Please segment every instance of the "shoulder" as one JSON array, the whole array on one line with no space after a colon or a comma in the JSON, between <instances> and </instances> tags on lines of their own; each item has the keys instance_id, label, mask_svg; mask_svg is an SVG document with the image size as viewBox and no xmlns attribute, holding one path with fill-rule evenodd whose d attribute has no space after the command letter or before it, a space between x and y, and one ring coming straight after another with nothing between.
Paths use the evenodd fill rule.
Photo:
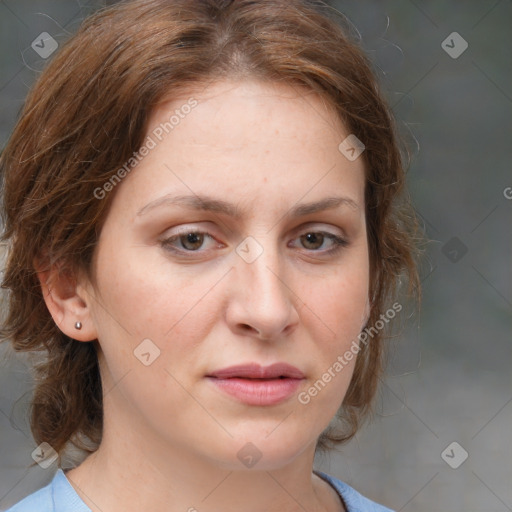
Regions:
<instances>
[{"instance_id":1,"label":"shoulder","mask_svg":"<svg viewBox=\"0 0 512 512\"><path fill-rule=\"evenodd\" d=\"M27 512L31 511L44 512L48 512L53 511L52 488L52 483L48 484L48 485L29 495L17 503L5 512Z\"/></svg>"},{"instance_id":2,"label":"shoulder","mask_svg":"<svg viewBox=\"0 0 512 512\"><path fill-rule=\"evenodd\" d=\"M348 512L393 512L392 510L376 503L363 496L357 491L345 483L338 479L315 469L314 473L332 485L340 495L344 502Z\"/></svg>"},{"instance_id":3,"label":"shoulder","mask_svg":"<svg viewBox=\"0 0 512 512\"><path fill-rule=\"evenodd\" d=\"M67 479L62 469L59 468L52 481L46 486L29 495L9 509L5 512L69 512L71 509L74 512L91 512L89 508L85 505Z\"/></svg>"}]
</instances>

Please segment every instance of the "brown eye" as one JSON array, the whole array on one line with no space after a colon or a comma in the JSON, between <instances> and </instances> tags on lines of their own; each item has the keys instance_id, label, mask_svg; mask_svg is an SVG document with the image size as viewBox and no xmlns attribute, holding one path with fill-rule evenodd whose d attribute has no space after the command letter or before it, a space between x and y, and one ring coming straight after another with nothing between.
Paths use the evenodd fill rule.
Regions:
<instances>
[{"instance_id":1,"label":"brown eye","mask_svg":"<svg viewBox=\"0 0 512 512\"><path fill-rule=\"evenodd\" d=\"M305 248L313 250L317 249L321 247L324 241L325 236L321 233L316 233L312 232L304 234L300 238L302 243Z\"/></svg>"},{"instance_id":2,"label":"brown eye","mask_svg":"<svg viewBox=\"0 0 512 512\"><path fill-rule=\"evenodd\" d=\"M196 232L191 232L186 234L179 237L183 247L188 250L197 250L203 245L204 241L204 234Z\"/></svg>"},{"instance_id":3,"label":"brown eye","mask_svg":"<svg viewBox=\"0 0 512 512\"><path fill-rule=\"evenodd\" d=\"M164 248L172 252L185 254L188 253L194 253L202 254L213 247L215 240L211 235L206 232L198 231L183 231L161 241L161 243Z\"/></svg>"},{"instance_id":4,"label":"brown eye","mask_svg":"<svg viewBox=\"0 0 512 512\"><path fill-rule=\"evenodd\" d=\"M306 232L298 237L291 246L303 251L309 251L310 254L314 254L321 257L329 255L334 255L339 251L348 246L349 242L345 239L332 233L324 231L309 231L311 232Z\"/></svg>"}]
</instances>

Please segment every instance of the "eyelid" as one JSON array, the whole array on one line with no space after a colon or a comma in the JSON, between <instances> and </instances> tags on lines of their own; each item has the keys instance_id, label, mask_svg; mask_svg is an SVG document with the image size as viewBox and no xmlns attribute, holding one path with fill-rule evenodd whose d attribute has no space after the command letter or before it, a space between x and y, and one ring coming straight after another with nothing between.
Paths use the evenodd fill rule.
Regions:
<instances>
[{"instance_id":1,"label":"eyelid","mask_svg":"<svg viewBox=\"0 0 512 512\"><path fill-rule=\"evenodd\" d=\"M298 226L292 230L292 237L296 238L307 233L320 233L343 240L348 243L351 237L347 231L338 223L334 224L329 222L313 221L309 221Z\"/></svg>"},{"instance_id":2,"label":"eyelid","mask_svg":"<svg viewBox=\"0 0 512 512\"><path fill-rule=\"evenodd\" d=\"M310 232L318 232L330 234L336 236L343 238L348 238L345 230L340 227L330 223L310 221L306 223L302 224L293 230L294 236L298 236L296 235Z\"/></svg>"},{"instance_id":3,"label":"eyelid","mask_svg":"<svg viewBox=\"0 0 512 512\"><path fill-rule=\"evenodd\" d=\"M200 223L192 223L188 224L181 224L173 226L167 228L162 235L162 239L166 240L173 237L183 235L190 233L198 233L208 235L212 238L216 239L218 235L214 234L218 231L210 227L207 227Z\"/></svg>"}]
</instances>

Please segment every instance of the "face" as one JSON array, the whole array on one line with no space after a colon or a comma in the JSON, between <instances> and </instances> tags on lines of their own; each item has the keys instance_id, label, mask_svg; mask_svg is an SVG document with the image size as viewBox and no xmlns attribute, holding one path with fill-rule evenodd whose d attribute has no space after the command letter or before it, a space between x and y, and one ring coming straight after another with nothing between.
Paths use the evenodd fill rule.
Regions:
<instances>
[{"instance_id":1,"label":"face","mask_svg":"<svg viewBox=\"0 0 512 512\"><path fill-rule=\"evenodd\" d=\"M115 197L100 236L94 259L95 288L86 283L91 315L101 349L100 360L104 388L109 390L104 403L112 424L127 421L151 449L165 447L206 458L228 468L241 468L240 449L250 442L262 453L258 468L278 468L313 446L341 405L352 375L356 358L339 360L350 348L366 321L369 268L364 201L364 165L361 158L349 162L337 147L350 134L319 97L291 86L246 82L218 82L181 99L159 105L150 118L146 154L115 189ZM247 367L224 372L220 370L242 365Z\"/></svg>"}]
</instances>

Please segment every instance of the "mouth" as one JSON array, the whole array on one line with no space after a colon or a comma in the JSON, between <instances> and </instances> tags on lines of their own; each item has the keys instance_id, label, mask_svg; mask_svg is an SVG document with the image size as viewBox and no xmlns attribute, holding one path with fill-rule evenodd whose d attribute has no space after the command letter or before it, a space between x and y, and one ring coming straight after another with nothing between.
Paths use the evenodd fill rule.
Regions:
<instances>
[{"instance_id":1,"label":"mouth","mask_svg":"<svg viewBox=\"0 0 512 512\"><path fill-rule=\"evenodd\" d=\"M233 366L213 372L206 377L225 379L234 378L257 380L270 380L291 378L294 379L303 379L304 375L299 369L286 363L276 363L266 367L261 366L256 363L249 363L251 364Z\"/></svg>"},{"instance_id":2,"label":"mouth","mask_svg":"<svg viewBox=\"0 0 512 512\"><path fill-rule=\"evenodd\" d=\"M305 377L300 370L286 363L278 363L265 367L253 363L253 364L234 366L213 372L206 376L221 392L247 405L262 406L276 405L290 398L296 391Z\"/></svg>"}]
</instances>

